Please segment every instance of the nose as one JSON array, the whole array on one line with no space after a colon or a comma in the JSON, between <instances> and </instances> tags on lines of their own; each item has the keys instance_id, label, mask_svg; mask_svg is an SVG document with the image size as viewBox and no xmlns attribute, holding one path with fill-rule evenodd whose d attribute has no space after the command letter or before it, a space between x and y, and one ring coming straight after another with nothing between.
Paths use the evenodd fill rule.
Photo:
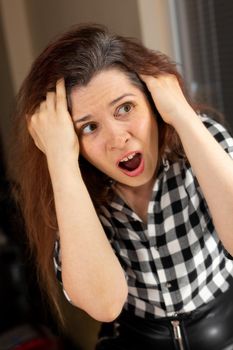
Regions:
<instances>
[{"instance_id":1,"label":"nose","mask_svg":"<svg viewBox=\"0 0 233 350\"><path fill-rule=\"evenodd\" d=\"M123 149L130 138L130 135L128 131L122 125L118 125L114 124L112 125L107 127L105 131L106 135L105 137L107 146L109 150L119 149Z\"/></svg>"}]
</instances>

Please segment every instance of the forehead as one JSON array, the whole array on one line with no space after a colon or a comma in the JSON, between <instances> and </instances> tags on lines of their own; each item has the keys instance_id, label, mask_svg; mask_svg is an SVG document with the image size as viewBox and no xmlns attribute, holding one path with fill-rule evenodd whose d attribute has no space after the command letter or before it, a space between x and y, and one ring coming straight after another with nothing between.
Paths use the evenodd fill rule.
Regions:
<instances>
[{"instance_id":1,"label":"forehead","mask_svg":"<svg viewBox=\"0 0 233 350\"><path fill-rule=\"evenodd\" d=\"M89 107L97 106L104 103L109 103L121 95L129 93L135 94L136 96L141 94L140 89L136 87L125 73L119 70L115 69L109 69L96 74L86 86L73 88L71 95L71 100L72 108L73 112L78 112L82 113L82 109Z\"/></svg>"}]
</instances>

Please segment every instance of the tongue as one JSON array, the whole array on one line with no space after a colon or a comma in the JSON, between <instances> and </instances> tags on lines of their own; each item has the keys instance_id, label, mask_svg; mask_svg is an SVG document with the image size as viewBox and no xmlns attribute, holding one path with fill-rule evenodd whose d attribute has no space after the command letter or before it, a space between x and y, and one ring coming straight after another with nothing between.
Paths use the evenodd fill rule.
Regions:
<instances>
[{"instance_id":1,"label":"tongue","mask_svg":"<svg viewBox=\"0 0 233 350\"><path fill-rule=\"evenodd\" d=\"M140 154L136 154L133 158L125 162L120 162L120 167L129 171L132 171L136 169L139 165L141 160L141 156Z\"/></svg>"}]
</instances>

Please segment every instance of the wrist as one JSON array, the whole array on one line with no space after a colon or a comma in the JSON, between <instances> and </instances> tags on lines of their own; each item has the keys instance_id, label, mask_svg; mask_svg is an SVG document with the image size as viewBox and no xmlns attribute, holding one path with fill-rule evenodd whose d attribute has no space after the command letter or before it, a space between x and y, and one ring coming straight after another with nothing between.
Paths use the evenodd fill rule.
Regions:
<instances>
[{"instance_id":1,"label":"wrist","mask_svg":"<svg viewBox=\"0 0 233 350\"><path fill-rule=\"evenodd\" d=\"M77 162L79 157L79 153L75 151L71 152L70 150L68 151L60 149L58 147L54 150L49 150L46 154L47 161L49 165L60 166L61 164Z\"/></svg>"},{"instance_id":2,"label":"wrist","mask_svg":"<svg viewBox=\"0 0 233 350\"><path fill-rule=\"evenodd\" d=\"M76 171L80 172L79 163L77 154L71 154L64 156L56 154L56 156L51 154L47 156L47 162L49 170L51 176L54 174L61 174L65 175L65 174L73 171L78 172Z\"/></svg>"},{"instance_id":3,"label":"wrist","mask_svg":"<svg viewBox=\"0 0 233 350\"><path fill-rule=\"evenodd\" d=\"M191 125L196 122L200 122L200 119L197 113L189 106L190 107L186 109L176 115L173 119L171 123L171 124L177 132L177 133L186 127L186 126Z\"/></svg>"}]
</instances>

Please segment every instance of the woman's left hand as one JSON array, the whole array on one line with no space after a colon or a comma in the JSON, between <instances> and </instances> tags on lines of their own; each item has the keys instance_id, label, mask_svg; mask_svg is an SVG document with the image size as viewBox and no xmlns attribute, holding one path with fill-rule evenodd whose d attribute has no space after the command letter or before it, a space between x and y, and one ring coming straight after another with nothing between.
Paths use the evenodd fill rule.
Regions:
<instances>
[{"instance_id":1,"label":"woman's left hand","mask_svg":"<svg viewBox=\"0 0 233 350\"><path fill-rule=\"evenodd\" d=\"M187 101L183 93L176 76L169 74L161 75L156 78L152 76L146 75L140 75L141 79L145 82L152 96L154 102L158 111L165 122L175 127L176 122L181 118L185 118L185 116L191 113L195 113L194 111Z\"/></svg>"}]
</instances>

